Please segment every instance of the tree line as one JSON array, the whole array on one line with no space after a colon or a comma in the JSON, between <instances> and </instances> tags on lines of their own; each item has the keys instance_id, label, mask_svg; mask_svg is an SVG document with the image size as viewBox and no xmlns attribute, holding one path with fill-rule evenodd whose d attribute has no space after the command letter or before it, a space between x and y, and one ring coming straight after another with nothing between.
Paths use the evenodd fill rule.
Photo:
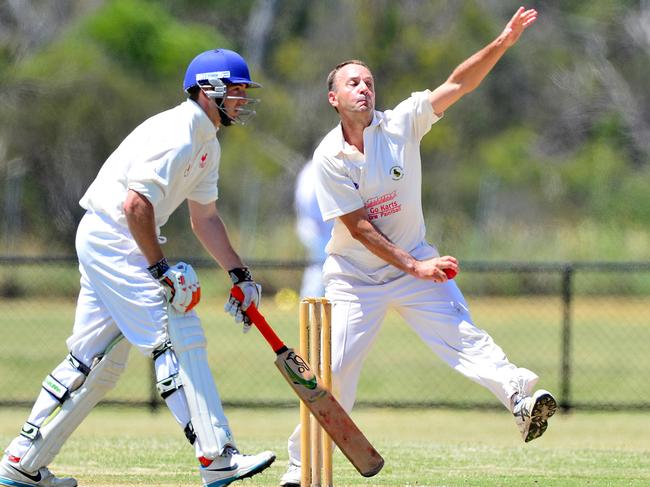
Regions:
<instances>
[{"instance_id":1,"label":"tree line","mask_svg":"<svg viewBox=\"0 0 650 487\"><path fill-rule=\"evenodd\" d=\"M72 250L74 232L82 211L77 202L112 149L142 120L181 101L184 69L197 52L219 46L238 50L250 61L253 78L264 85L255 95L263 100L250 127L222 130L219 136L223 147L219 206L250 256L270 258L292 256L296 245L279 245L292 223L292 187L298 170L337 119L326 99L325 76L340 61L354 57L366 61L376 78L378 109L391 108L414 91L436 88L461 61L497 36L519 4L505 0L472 0L453 2L370 0L165 0L32 1L0 4L0 164L4 252ZM611 2L606 0L555 2L534 1L540 20L500 62L480 88L453 107L422 141L423 195L431 239L473 258L499 256L516 234L542 248L550 239L582 229L605 259L649 257L639 243L650 243L650 102L647 81L650 77L650 4L644 0ZM185 230L180 219L172 219L170 232ZM600 236L610 236L611 248L599 244Z\"/></svg>"}]
</instances>

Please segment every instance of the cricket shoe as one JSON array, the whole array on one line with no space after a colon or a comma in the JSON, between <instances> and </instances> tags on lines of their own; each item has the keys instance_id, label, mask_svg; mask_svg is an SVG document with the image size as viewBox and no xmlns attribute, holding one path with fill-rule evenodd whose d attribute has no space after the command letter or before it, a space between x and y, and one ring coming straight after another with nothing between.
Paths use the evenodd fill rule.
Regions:
<instances>
[{"instance_id":1,"label":"cricket shoe","mask_svg":"<svg viewBox=\"0 0 650 487\"><path fill-rule=\"evenodd\" d=\"M44 467L35 472L27 472L21 469L18 462L12 461L5 455L0 462L0 486L21 487L77 487L77 481L73 478L57 478L50 472L48 468Z\"/></svg>"},{"instance_id":2,"label":"cricket shoe","mask_svg":"<svg viewBox=\"0 0 650 487\"><path fill-rule=\"evenodd\" d=\"M244 455L234 448L230 447L226 447L225 452L220 456L214 459L208 466L200 467L200 472L204 487L219 487L226 486L237 480L250 477L259 473L271 465L276 458L274 453L269 451L265 451L256 455Z\"/></svg>"},{"instance_id":3,"label":"cricket shoe","mask_svg":"<svg viewBox=\"0 0 650 487\"><path fill-rule=\"evenodd\" d=\"M283 474L280 480L280 487L300 487L301 479L301 466L297 464L290 460L287 471Z\"/></svg>"},{"instance_id":4,"label":"cricket shoe","mask_svg":"<svg viewBox=\"0 0 650 487\"><path fill-rule=\"evenodd\" d=\"M546 431L548 424L548 419L557 411L557 402L550 392L543 390L538 390L531 396L526 396L518 400L513 407L513 413L517 425L525 442L528 442L539 437Z\"/></svg>"}]
</instances>

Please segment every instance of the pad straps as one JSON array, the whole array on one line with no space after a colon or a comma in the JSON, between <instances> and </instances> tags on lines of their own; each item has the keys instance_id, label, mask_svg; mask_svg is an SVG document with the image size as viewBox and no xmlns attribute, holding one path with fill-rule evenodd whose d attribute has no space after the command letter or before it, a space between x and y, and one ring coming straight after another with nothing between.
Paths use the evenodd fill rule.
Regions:
<instances>
[{"instance_id":1,"label":"pad straps","mask_svg":"<svg viewBox=\"0 0 650 487\"><path fill-rule=\"evenodd\" d=\"M87 366L75 357L70 352L66 358L70 364L87 377L89 374L91 370L91 368Z\"/></svg>"},{"instance_id":2,"label":"pad straps","mask_svg":"<svg viewBox=\"0 0 650 487\"><path fill-rule=\"evenodd\" d=\"M62 383L51 374L49 374L44 380L41 387L52 396L61 404L69 395L70 391L71 390ZM70 352L66 358L66 359L70 365L86 377L90 374L91 368L87 366L78 359Z\"/></svg>"},{"instance_id":3,"label":"pad straps","mask_svg":"<svg viewBox=\"0 0 650 487\"><path fill-rule=\"evenodd\" d=\"M32 441L36 438L40 429L39 427L29 422L25 422L20 431L20 435Z\"/></svg>"}]
</instances>

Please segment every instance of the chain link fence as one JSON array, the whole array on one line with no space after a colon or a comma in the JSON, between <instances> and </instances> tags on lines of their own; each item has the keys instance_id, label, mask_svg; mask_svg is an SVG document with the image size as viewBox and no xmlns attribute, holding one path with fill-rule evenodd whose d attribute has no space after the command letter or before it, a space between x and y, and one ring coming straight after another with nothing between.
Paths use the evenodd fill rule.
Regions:
<instances>
[{"instance_id":1,"label":"chain link fence","mask_svg":"<svg viewBox=\"0 0 650 487\"><path fill-rule=\"evenodd\" d=\"M630 263L559 263L539 264L466 262L457 280L468 301L476 325L488 331L514 364L533 370L541 376L539 386L554 392L563 409L650 409L650 381L646 380L650 364L650 262ZM75 258L28 259L0 257L0 406L31 405L39 390L42 379L66 356L65 340L72 328L79 277ZM406 407L445 406L464 408L496 408L501 406L491 394L451 369L426 348L395 312L387 319L365 364L358 394L358 405ZM226 274L209 261L183 258L194 265L200 275L203 299L198 309L208 340L209 361L224 403L231 406L276 407L295 405L297 400L275 368L273 352L255 330L245 335L222 310L230 286ZM262 311L287 344L298 346L298 297L296 292L305 262L250 262L257 280L264 286ZM104 402L156 408L163 404L156 391L151 359L132 349L128 367L115 389Z\"/></svg>"}]
</instances>

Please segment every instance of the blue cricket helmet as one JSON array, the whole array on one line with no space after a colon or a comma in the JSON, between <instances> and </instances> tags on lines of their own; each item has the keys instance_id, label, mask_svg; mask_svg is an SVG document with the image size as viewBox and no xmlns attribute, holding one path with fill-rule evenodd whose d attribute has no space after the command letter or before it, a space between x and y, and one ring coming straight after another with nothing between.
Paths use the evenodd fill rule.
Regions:
<instances>
[{"instance_id":1,"label":"blue cricket helmet","mask_svg":"<svg viewBox=\"0 0 650 487\"><path fill-rule=\"evenodd\" d=\"M194 86L206 85L209 84L209 79L219 78L224 84L244 84L251 88L257 88L262 86L251 80L247 63L239 54L233 51L225 49L215 49L201 53L192 60L187 69L184 80L183 87L185 91Z\"/></svg>"}]
</instances>

